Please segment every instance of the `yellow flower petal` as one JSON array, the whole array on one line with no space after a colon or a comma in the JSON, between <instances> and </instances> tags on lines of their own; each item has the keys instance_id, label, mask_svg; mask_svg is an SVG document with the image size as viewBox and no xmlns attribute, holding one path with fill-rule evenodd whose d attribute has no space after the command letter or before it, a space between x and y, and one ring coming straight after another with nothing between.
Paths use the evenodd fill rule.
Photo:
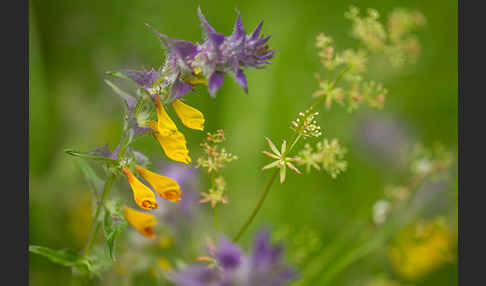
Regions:
<instances>
[{"instance_id":1,"label":"yellow flower petal","mask_svg":"<svg viewBox=\"0 0 486 286\"><path fill-rule=\"evenodd\" d=\"M188 154L189 152L186 146L186 140L183 134L177 131L172 134L165 136L160 133L156 133L153 135L159 143L163 149L165 153L170 159L187 164L192 161Z\"/></svg>"},{"instance_id":2,"label":"yellow flower petal","mask_svg":"<svg viewBox=\"0 0 486 286\"><path fill-rule=\"evenodd\" d=\"M167 136L177 131L177 128L175 124L165 110L162 103L161 102L159 97L156 97L156 103L157 119L157 123L156 130L153 125L154 124L151 125L152 129L154 129L160 133L165 136Z\"/></svg>"},{"instance_id":3,"label":"yellow flower petal","mask_svg":"<svg viewBox=\"0 0 486 286\"><path fill-rule=\"evenodd\" d=\"M174 179L160 175L156 173L150 171L138 165L136 168L138 172L153 188L159 195L165 199L174 202L180 201L182 193L178 184Z\"/></svg>"},{"instance_id":4,"label":"yellow flower petal","mask_svg":"<svg viewBox=\"0 0 486 286\"><path fill-rule=\"evenodd\" d=\"M148 210L159 207L157 203L156 204L156 199L154 193L148 187L138 180L130 170L130 169L123 165L123 170L131 187L133 191L135 202L142 208Z\"/></svg>"},{"instance_id":5,"label":"yellow flower petal","mask_svg":"<svg viewBox=\"0 0 486 286\"><path fill-rule=\"evenodd\" d=\"M130 208L125 205L125 212L124 214L128 222L140 233L145 236L150 238L155 239L155 235L153 229L153 228L157 223L155 216Z\"/></svg>"},{"instance_id":6,"label":"yellow flower petal","mask_svg":"<svg viewBox=\"0 0 486 286\"><path fill-rule=\"evenodd\" d=\"M205 120L203 114L198 110L184 103L180 100L177 100L172 103L172 105L177 115L185 126L192 129L203 130L204 128L204 124Z\"/></svg>"}]
</instances>

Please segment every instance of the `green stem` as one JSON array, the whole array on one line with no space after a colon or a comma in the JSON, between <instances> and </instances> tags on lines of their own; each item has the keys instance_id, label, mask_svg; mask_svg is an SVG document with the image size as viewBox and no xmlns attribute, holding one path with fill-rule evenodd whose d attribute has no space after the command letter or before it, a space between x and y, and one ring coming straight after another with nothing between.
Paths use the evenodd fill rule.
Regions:
<instances>
[{"instance_id":1,"label":"green stem","mask_svg":"<svg viewBox=\"0 0 486 286\"><path fill-rule=\"evenodd\" d=\"M321 285L326 285L343 270L348 266L360 259L364 257L374 250L378 248L379 246L383 244L383 237L377 237L377 238L348 253L333 263L329 269L325 273L321 281Z\"/></svg>"},{"instance_id":2,"label":"green stem","mask_svg":"<svg viewBox=\"0 0 486 286\"><path fill-rule=\"evenodd\" d=\"M236 242L240 239L242 235L251 223L260 209L264 201L267 196L269 191L279 172L279 169L275 169L275 170L267 184L257 204L251 214L246 221L244 225L243 225L238 233L232 241Z\"/></svg>"},{"instance_id":3,"label":"green stem","mask_svg":"<svg viewBox=\"0 0 486 286\"><path fill-rule=\"evenodd\" d=\"M101 226L99 219L100 214L102 209L111 189L116 177L114 173L111 173L108 177L105 183L103 191L101 198L102 199L98 202L96 211L92 222L94 227L92 227L88 241L86 247L84 251L84 256L88 256L91 252L95 242L97 234Z\"/></svg>"},{"instance_id":4,"label":"green stem","mask_svg":"<svg viewBox=\"0 0 486 286\"><path fill-rule=\"evenodd\" d=\"M277 168L268 182L257 204L250 215L233 240L235 243L239 240L248 227L252 222L259 211L279 171L279 169ZM294 136L294 137L290 146L282 155L281 157L284 158L286 157L301 138L301 134L299 133ZM342 69L333 82L330 90L334 89L337 84L343 76L350 68L346 67L347 68ZM325 98L323 95L314 102L308 110L310 114L319 106L324 102Z\"/></svg>"},{"instance_id":5,"label":"green stem","mask_svg":"<svg viewBox=\"0 0 486 286\"><path fill-rule=\"evenodd\" d=\"M213 209L214 219L214 223L216 231L219 231L220 228L219 223L219 219L217 207L219 206L216 205Z\"/></svg>"}]
</instances>

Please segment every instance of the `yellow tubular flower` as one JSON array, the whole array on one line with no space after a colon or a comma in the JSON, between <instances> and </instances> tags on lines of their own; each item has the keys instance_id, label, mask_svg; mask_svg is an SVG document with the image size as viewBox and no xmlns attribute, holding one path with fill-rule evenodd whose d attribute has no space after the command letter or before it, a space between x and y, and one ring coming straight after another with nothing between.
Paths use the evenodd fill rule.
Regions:
<instances>
[{"instance_id":1,"label":"yellow tubular flower","mask_svg":"<svg viewBox=\"0 0 486 286\"><path fill-rule=\"evenodd\" d=\"M159 143L163 149L165 153L170 159L187 164L192 161L188 154L189 152L186 146L186 140L184 136L181 132L177 131L169 136L164 136L160 133L156 133L153 135Z\"/></svg>"},{"instance_id":2,"label":"yellow tubular flower","mask_svg":"<svg viewBox=\"0 0 486 286\"><path fill-rule=\"evenodd\" d=\"M159 143L163 149L165 153L170 159L188 164L191 160L188 154L189 152L186 145L186 140L183 134L177 130L177 128L175 124L168 115L158 97L156 96L157 122L152 121L150 127L157 132L153 134L155 138Z\"/></svg>"},{"instance_id":3,"label":"yellow tubular flower","mask_svg":"<svg viewBox=\"0 0 486 286\"><path fill-rule=\"evenodd\" d=\"M150 184L161 197L169 201L176 202L180 200L182 193L178 184L174 179L160 175L156 173L150 171L138 165L136 166L137 170L140 175Z\"/></svg>"},{"instance_id":4,"label":"yellow tubular flower","mask_svg":"<svg viewBox=\"0 0 486 286\"><path fill-rule=\"evenodd\" d=\"M204 124L205 120L203 114L198 110L184 103L180 100L177 100L172 103L172 107L173 107L177 115L185 126L192 129L201 130L201 132L204 128Z\"/></svg>"},{"instance_id":5,"label":"yellow tubular flower","mask_svg":"<svg viewBox=\"0 0 486 286\"><path fill-rule=\"evenodd\" d=\"M175 124L169 116L165 110L162 103L161 102L159 97L157 95L156 100L157 121L157 125L155 130L162 134L163 136L167 136L175 132L177 132L177 128ZM153 126L152 129L154 129Z\"/></svg>"},{"instance_id":6,"label":"yellow tubular flower","mask_svg":"<svg viewBox=\"0 0 486 286\"><path fill-rule=\"evenodd\" d=\"M159 207L157 203L156 204L156 199L154 193L148 187L138 180L130 170L130 169L123 165L123 170L132 189L133 190L135 202L142 208L148 210Z\"/></svg>"},{"instance_id":7,"label":"yellow tubular flower","mask_svg":"<svg viewBox=\"0 0 486 286\"><path fill-rule=\"evenodd\" d=\"M140 233L145 236L150 238L155 239L155 235L153 229L153 228L157 223L155 216L130 208L125 205L125 212L124 214L128 222Z\"/></svg>"}]
</instances>

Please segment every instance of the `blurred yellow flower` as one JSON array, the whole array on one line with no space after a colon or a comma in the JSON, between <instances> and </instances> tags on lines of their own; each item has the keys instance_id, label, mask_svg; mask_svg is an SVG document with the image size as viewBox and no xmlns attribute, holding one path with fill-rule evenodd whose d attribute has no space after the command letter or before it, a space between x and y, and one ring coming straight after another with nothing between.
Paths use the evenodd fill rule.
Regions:
<instances>
[{"instance_id":1,"label":"blurred yellow flower","mask_svg":"<svg viewBox=\"0 0 486 286\"><path fill-rule=\"evenodd\" d=\"M157 223L155 216L133 209L129 207L125 206L125 212L124 214L128 222L140 233L145 236L150 238L155 239L155 235L153 229L153 228Z\"/></svg>"},{"instance_id":2,"label":"blurred yellow flower","mask_svg":"<svg viewBox=\"0 0 486 286\"><path fill-rule=\"evenodd\" d=\"M150 171L138 165L136 167L138 172L153 188L161 197L167 200L174 202L178 202L181 198L182 193L178 184L175 180L158 174Z\"/></svg>"},{"instance_id":3,"label":"blurred yellow flower","mask_svg":"<svg viewBox=\"0 0 486 286\"><path fill-rule=\"evenodd\" d=\"M388 249L388 256L395 271L403 277L410 280L416 280L428 273L435 270L445 263L455 259L455 251L456 237L448 230L444 224L437 220L430 222L420 222L412 224L399 233L394 243Z\"/></svg>"},{"instance_id":4,"label":"blurred yellow flower","mask_svg":"<svg viewBox=\"0 0 486 286\"><path fill-rule=\"evenodd\" d=\"M172 267L169 260L164 257L161 257L157 258L157 264L161 270L165 271L169 271L172 270Z\"/></svg>"},{"instance_id":5,"label":"blurred yellow flower","mask_svg":"<svg viewBox=\"0 0 486 286\"><path fill-rule=\"evenodd\" d=\"M156 97L157 122L152 121L150 127L157 132L153 134L155 138L159 143L163 149L165 153L170 159L188 164L191 160L188 154L189 152L186 145L186 140L183 134L177 130L177 128L175 124L168 115L158 97Z\"/></svg>"},{"instance_id":6,"label":"blurred yellow flower","mask_svg":"<svg viewBox=\"0 0 486 286\"><path fill-rule=\"evenodd\" d=\"M86 198L83 198L81 202L77 201L74 206L70 208L69 215L69 227L73 236L74 241L77 245L81 247L85 244L88 239L92 220L91 216L92 214L90 197Z\"/></svg>"},{"instance_id":7,"label":"blurred yellow flower","mask_svg":"<svg viewBox=\"0 0 486 286\"><path fill-rule=\"evenodd\" d=\"M167 249L171 247L173 243L173 240L171 236L169 235L164 235L159 238L158 246L162 249Z\"/></svg>"},{"instance_id":8,"label":"blurred yellow flower","mask_svg":"<svg viewBox=\"0 0 486 286\"><path fill-rule=\"evenodd\" d=\"M198 110L184 103L180 100L177 100L172 103L172 105L177 115L185 126L192 129L201 130L201 132L204 128L204 124L205 120L203 114Z\"/></svg>"},{"instance_id":9,"label":"blurred yellow flower","mask_svg":"<svg viewBox=\"0 0 486 286\"><path fill-rule=\"evenodd\" d=\"M135 202L142 208L148 210L159 207L157 203L156 204L156 199L154 193L145 185L136 178L129 168L123 165L123 170L131 187L133 191Z\"/></svg>"}]
</instances>

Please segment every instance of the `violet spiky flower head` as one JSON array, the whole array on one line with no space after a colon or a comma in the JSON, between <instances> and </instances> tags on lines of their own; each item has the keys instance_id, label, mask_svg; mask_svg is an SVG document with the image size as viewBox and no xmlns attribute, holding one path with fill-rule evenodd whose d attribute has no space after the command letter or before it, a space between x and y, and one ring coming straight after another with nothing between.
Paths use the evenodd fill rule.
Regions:
<instances>
[{"instance_id":1,"label":"violet spiky flower head","mask_svg":"<svg viewBox=\"0 0 486 286\"><path fill-rule=\"evenodd\" d=\"M191 63L197 53L197 46L189 41L179 40L172 39L166 35L159 32L154 28L147 24L160 38L167 50L167 54L166 61L162 70L162 72L165 76L164 86L170 86L170 96L173 101L182 97L193 88L194 83L188 79L192 78L195 72L191 65Z\"/></svg>"},{"instance_id":2,"label":"violet spiky flower head","mask_svg":"<svg viewBox=\"0 0 486 286\"><path fill-rule=\"evenodd\" d=\"M217 91L223 83L225 73L232 73L239 85L248 93L248 89L246 77L243 70L247 68L261 68L266 64L270 64L270 60L273 56L276 50L269 50L269 46L265 44L271 37L260 37L260 33L263 22L262 20L251 34L247 35L242 22L240 13L237 11L237 17L232 35L228 36L216 32L206 19L199 6L198 13L205 36L205 41L198 45L198 52L194 59L192 65L201 69L203 75L207 80L208 84L208 88L212 97L215 97Z\"/></svg>"},{"instance_id":3,"label":"violet spiky flower head","mask_svg":"<svg viewBox=\"0 0 486 286\"><path fill-rule=\"evenodd\" d=\"M246 34L239 11L234 28L233 33L229 36L219 33L211 26L198 7L198 12L204 34L204 42L196 44L182 40L175 40L166 35L159 32L147 24L160 38L167 50L167 55L165 63L160 73L164 78L162 86L169 87L171 101L181 98L198 85L207 85L211 96L215 98L217 90L222 86L226 72L231 74L247 94L248 92L247 80L243 70L247 68L263 68L266 64L270 64L270 60L273 56L276 50L270 50L266 43L271 36L260 36L263 21L262 20L251 34Z\"/></svg>"}]
</instances>

